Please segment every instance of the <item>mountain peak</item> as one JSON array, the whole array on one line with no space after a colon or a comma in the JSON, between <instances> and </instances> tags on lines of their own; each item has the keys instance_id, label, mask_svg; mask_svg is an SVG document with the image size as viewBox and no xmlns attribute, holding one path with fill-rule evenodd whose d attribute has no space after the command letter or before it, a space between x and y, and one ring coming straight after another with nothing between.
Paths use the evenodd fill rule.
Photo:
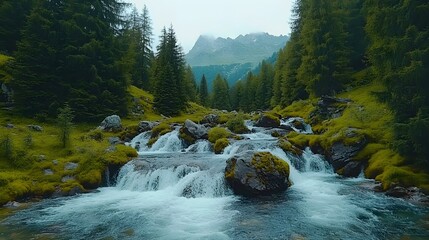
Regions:
<instances>
[{"instance_id":1,"label":"mountain peak","mask_svg":"<svg viewBox=\"0 0 429 240\"><path fill-rule=\"evenodd\" d=\"M262 32L252 33L244 35L240 35L233 39L229 37L225 38L220 37L216 38L206 35L201 35L198 39L193 47L186 56L187 63L193 66L207 66L212 65L235 64L250 63L256 65L262 60L269 57L280 49L286 44L288 37L283 35L275 36Z\"/></svg>"}]
</instances>

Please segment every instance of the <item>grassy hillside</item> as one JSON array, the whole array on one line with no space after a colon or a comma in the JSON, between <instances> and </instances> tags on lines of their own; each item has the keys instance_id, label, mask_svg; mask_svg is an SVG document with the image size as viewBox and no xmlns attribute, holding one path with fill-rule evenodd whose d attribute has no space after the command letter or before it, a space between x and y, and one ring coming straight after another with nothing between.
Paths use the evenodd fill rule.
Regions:
<instances>
[{"instance_id":1,"label":"grassy hillside","mask_svg":"<svg viewBox=\"0 0 429 240\"><path fill-rule=\"evenodd\" d=\"M373 93L384 91L384 87L375 83L370 85L362 86L341 94L336 97L349 98L352 102L343 104L344 112L340 117L321 121L314 117L309 116L315 109L317 99L295 102L291 105L283 109L277 108L273 110L283 116L300 116L312 123L315 134L310 135L298 134L294 132L290 133L286 138L293 144L300 147L310 146L314 148L322 147L324 150L328 149L336 142L345 142L346 145L352 144L359 141L363 138L367 139L367 144L355 157L354 161L363 161L366 165L364 172L366 177L375 179L382 182L383 189L387 190L394 184L398 184L404 186L416 186L422 189L426 192L429 192L429 176L427 172L422 171L419 167L409 163L401 156L390 148L393 141L393 114L387 105L379 102ZM356 135L350 138L346 136L349 128L353 128Z\"/></svg>"},{"instance_id":2,"label":"grassy hillside","mask_svg":"<svg viewBox=\"0 0 429 240\"><path fill-rule=\"evenodd\" d=\"M190 103L187 109L179 116L172 118L166 118L156 113L153 108L153 96L146 92L131 85L129 91L132 97L128 107L132 110L138 108L138 114L132 114L122 119L123 131L114 133L98 130L96 125L86 124L74 124L71 136L71 146L62 149L59 136L60 130L56 125L54 119L41 122L34 119L23 118L10 111L0 110L0 205L12 200L36 197L45 197L53 194L66 195L73 189L83 191L93 189L103 184L103 174L107 166L117 164L121 165L137 156L136 150L123 145L111 146L108 138L118 136L122 138L127 136L131 137L137 135L138 123L143 120L164 122L164 125L175 122L184 122L187 118L198 122L211 111L194 103ZM27 125L39 125L44 129L40 132L31 130ZM77 163L78 167L72 170L66 170L65 166L71 163ZM225 113L222 117L225 121L230 117Z\"/></svg>"}]
</instances>

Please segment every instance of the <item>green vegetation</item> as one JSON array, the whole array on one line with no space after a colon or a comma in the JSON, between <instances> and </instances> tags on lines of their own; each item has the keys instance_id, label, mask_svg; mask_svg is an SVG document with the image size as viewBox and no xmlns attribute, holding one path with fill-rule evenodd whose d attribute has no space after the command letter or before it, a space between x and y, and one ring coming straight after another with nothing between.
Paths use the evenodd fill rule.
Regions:
<instances>
[{"instance_id":1,"label":"green vegetation","mask_svg":"<svg viewBox=\"0 0 429 240\"><path fill-rule=\"evenodd\" d=\"M268 152L257 152L259 153L255 153L252 159L251 164L257 169L264 170L262 171L268 173L276 171L286 176L289 176L290 169L288 163L282 160Z\"/></svg>"},{"instance_id":2,"label":"green vegetation","mask_svg":"<svg viewBox=\"0 0 429 240\"><path fill-rule=\"evenodd\" d=\"M226 138L219 138L221 139L217 139L214 145L214 151L217 155L218 154L222 153L225 148L229 145L229 140Z\"/></svg>"},{"instance_id":3,"label":"green vegetation","mask_svg":"<svg viewBox=\"0 0 429 240\"><path fill-rule=\"evenodd\" d=\"M241 134L249 132L249 129L245 126L244 121L244 116L241 114L239 114L237 115L226 122L226 125L228 129L237 134Z\"/></svg>"},{"instance_id":4,"label":"green vegetation","mask_svg":"<svg viewBox=\"0 0 429 240\"><path fill-rule=\"evenodd\" d=\"M208 133L208 140L212 143L216 143L217 140L223 138L228 138L232 135L231 134L226 128L220 127L213 127L215 128L211 128Z\"/></svg>"},{"instance_id":5,"label":"green vegetation","mask_svg":"<svg viewBox=\"0 0 429 240\"><path fill-rule=\"evenodd\" d=\"M64 107L59 109L59 113L57 117L57 123L60 129L60 140L64 149L66 147L69 145L70 141L70 135L73 124L72 122L74 115L73 117L73 112L67 103Z\"/></svg>"}]
</instances>

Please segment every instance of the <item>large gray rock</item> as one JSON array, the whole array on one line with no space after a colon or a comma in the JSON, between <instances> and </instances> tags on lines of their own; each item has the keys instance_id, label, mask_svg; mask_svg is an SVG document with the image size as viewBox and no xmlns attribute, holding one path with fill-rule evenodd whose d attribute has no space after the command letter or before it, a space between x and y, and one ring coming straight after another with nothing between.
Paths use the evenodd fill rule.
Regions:
<instances>
[{"instance_id":1,"label":"large gray rock","mask_svg":"<svg viewBox=\"0 0 429 240\"><path fill-rule=\"evenodd\" d=\"M216 126L218 123L220 117L218 116L220 115L213 114L209 114L205 116L204 116L201 122L201 123L210 125L211 126Z\"/></svg>"},{"instance_id":2,"label":"large gray rock","mask_svg":"<svg viewBox=\"0 0 429 240\"><path fill-rule=\"evenodd\" d=\"M145 121L141 121L138 125L138 130L140 133L145 132L152 130L155 126L159 125L159 123L157 122Z\"/></svg>"},{"instance_id":3,"label":"large gray rock","mask_svg":"<svg viewBox=\"0 0 429 240\"><path fill-rule=\"evenodd\" d=\"M121 122L121 118L117 115L112 115L107 117L101 122L101 123L99 127L101 130L108 131L120 131L122 128Z\"/></svg>"},{"instance_id":4,"label":"large gray rock","mask_svg":"<svg viewBox=\"0 0 429 240\"><path fill-rule=\"evenodd\" d=\"M202 125L196 123L188 119L187 119L184 124L182 128L180 130L180 137L184 140L189 144L193 144L196 140L201 139L208 139L208 129Z\"/></svg>"},{"instance_id":5,"label":"large gray rock","mask_svg":"<svg viewBox=\"0 0 429 240\"><path fill-rule=\"evenodd\" d=\"M365 138L362 138L361 140L353 144L347 145L343 142L338 142L334 143L330 151L330 156L328 159L335 171L343 169L342 175L346 177L357 177L360 173L363 167L363 163L358 161L354 161L353 159L365 146L367 142Z\"/></svg>"},{"instance_id":6,"label":"large gray rock","mask_svg":"<svg viewBox=\"0 0 429 240\"><path fill-rule=\"evenodd\" d=\"M70 170L74 170L78 168L79 164L77 163L71 162L69 162L65 164L64 169L65 171Z\"/></svg>"},{"instance_id":7,"label":"large gray rock","mask_svg":"<svg viewBox=\"0 0 429 240\"><path fill-rule=\"evenodd\" d=\"M236 194L247 196L267 195L284 191L291 185L289 178L289 166L286 162L267 152L260 152L256 153L248 151L240 155L237 155L227 160L227 165L225 169L225 178L228 183Z\"/></svg>"}]
</instances>

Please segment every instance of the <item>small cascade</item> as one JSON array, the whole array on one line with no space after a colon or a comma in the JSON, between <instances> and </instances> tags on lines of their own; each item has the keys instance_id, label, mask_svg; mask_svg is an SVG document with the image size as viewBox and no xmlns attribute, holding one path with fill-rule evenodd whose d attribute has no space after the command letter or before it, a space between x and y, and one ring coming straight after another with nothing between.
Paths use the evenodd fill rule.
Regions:
<instances>
[{"instance_id":1,"label":"small cascade","mask_svg":"<svg viewBox=\"0 0 429 240\"><path fill-rule=\"evenodd\" d=\"M281 120L281 125L290 127L291 128L296 132L304 134L313 134L313 132L311 127L309 124L305 123L304 119L303 119L299 117L292 117L285 120ZM300 125L302 125L302 127L298 128L297 127L294 123L295 122L299 122Z\"/></svg>"},{"instance_id":2,"label":"small cascade","mask_svg":"<svg viewBox=\"0 0 429 240\"><path fill-rule=\"evenodd\" d=\"M179 133L179 129L178 131L177 129L173 131L163 135L152 145L150 149L146 150L149 152L157 152L161 153L170 152L178 152L182 150L183 149L183 145L182 141L179 137L178 135Z\"/></svg>"},{"instance_id":3,"label":"small cascade","mask_svg":"<svg viewBox=\"0 0 429 240\"><path fill-rule=\"evenodd\" d=\"M127 143L127 145L132 147L136 149L139 153L141 151L145 151L148 149L147 144L150 138L151 134L150 130L149 132L145 132L141 133L132 139L131 142Z\"/></svg>"},{"instance_id":4,"label":"small cascade","mask_svg":"<svg viewBox=\"0 0 429 240\"><path fill-rule=\"evenodd\" d=\"M304 162L304 169L301 171L308 172L316 172L333 173L333 169L331 165L326 161L325 161L321 155L315 154L313 153L309 147L308 147L303 151L302 156L302 158Z\"/></svg>"},{"instance_id":5,"label":"small cascade","mask_svg":"<svg viewBox=\"0 0 429 240\"><path fill-rule=\"evenodd\" d=\"M127 190L143 192L148 191L167 191L177 196L194 197L219 197L227 195L229 191L225 185L223 173L217 170L211 169L203 170L196 166L192 166L184 165L165 167L154 169L139 169L139 167L135 165L135 162L130 162L122 168L118 176L116 188L123 190ZM135 160L138 164L139 160Z\"/></svg>"},{"instance_id":6,"label":"small cascade","mask_svg":"<svg viewBox=\"0 0 429 240\"><path fill-rule=\"evenodd\" d=\"M184 152L189 153L208 153L212 152L212 148L210 142L206 140L198 140L197 142L191 145L187 148L186 148Z\"/></svg>"}]
</instances>

